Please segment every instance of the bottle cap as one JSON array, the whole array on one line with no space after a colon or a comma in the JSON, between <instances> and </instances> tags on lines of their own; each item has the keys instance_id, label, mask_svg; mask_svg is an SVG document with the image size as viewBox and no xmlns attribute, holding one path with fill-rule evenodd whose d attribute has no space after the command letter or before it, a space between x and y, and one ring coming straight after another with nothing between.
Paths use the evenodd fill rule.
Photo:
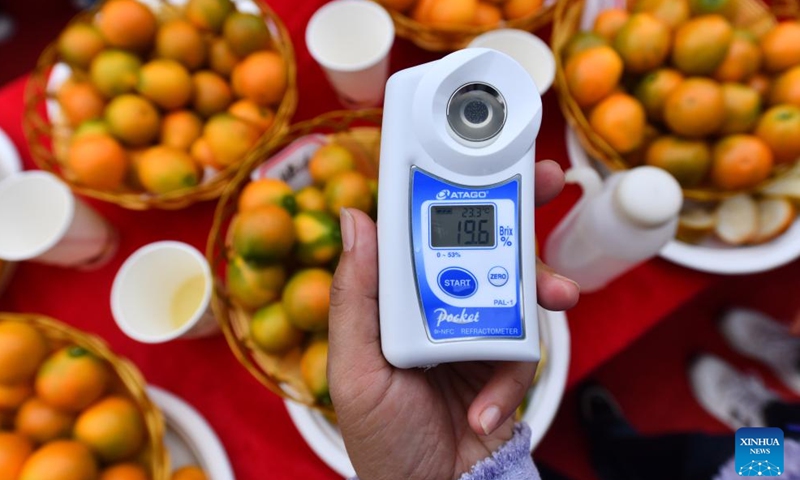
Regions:
<instances>
[{"instance_id":1,"label":"bottle cap","mask_svg":"<svg viewBox=\"0 0 800 480\"><path fill-rule=\"evenodd\" d=\"M673 176L660 168L648 166L643 166L632 169L623 176L615 191L616 202L623 214L636 224L649 228L656 227L665 223L677 215L682 206L682 191L680 186Z\"/></svg>"}]
</instances>

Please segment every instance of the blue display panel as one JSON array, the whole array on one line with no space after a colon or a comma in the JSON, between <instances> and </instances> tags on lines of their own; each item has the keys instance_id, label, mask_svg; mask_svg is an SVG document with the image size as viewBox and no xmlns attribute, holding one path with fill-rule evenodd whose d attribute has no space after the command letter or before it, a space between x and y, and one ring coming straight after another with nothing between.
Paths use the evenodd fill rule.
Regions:
<instances>
[{"instance_id":1,"label":"blue display panel","mask_svg":"<svg viewBox=\"0 0 800 480\"><path fill-rule=\"evenodd\" d=\"M516 176L503 183L488 186L474 187L453 184L414 167L411 171L411 209L413 257L420 304L429 338L435 342L491 337L520 339L525 337L521 300L519 216L520 178Z\"/></svg>"}]
</instances>

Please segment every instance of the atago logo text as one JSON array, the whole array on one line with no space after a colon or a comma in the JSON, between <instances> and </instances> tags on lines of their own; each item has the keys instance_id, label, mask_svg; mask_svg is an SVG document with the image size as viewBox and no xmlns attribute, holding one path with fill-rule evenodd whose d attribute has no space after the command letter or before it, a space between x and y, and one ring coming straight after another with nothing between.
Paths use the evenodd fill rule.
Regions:
<instances>
[{"instance_id":1,"label":"atago logo text","mask_svg":"<svg viewBox=\"0 0 800 480\"><path fill-rule=\"evenodd\" d=\"M444 308L438 308L433 311L437 316L437 322L436 326L439 327L444 322L459 324L466 324L478 322L480 313L479 312L471 313L467 313L467 309L465 308L459 313L450 313Z\"/></svg>"},{"instance_id":2,"label":"atago logo text","mask_svg":"<svg viewBox=\"0 0 800 480\"><path fill-rule=\"evenodd\" d=\"M444 189L437 193L436 198L440 200L451 199L482 199L487 197L487 191L451 191L448 189Z\"/></svg>"}]
</instances>

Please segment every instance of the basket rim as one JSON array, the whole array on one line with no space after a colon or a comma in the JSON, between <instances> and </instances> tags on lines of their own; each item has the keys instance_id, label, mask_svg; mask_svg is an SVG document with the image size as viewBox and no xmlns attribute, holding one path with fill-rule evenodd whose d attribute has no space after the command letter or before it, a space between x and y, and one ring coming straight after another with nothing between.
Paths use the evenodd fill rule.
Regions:
<instances>
[{"instance_id":1,"label":"basket rim","mask_svg":"<svg viewBox=\"0 0 800 480\"><path fill-rule=\"evenodd\" d=\"M26 82L24 96L23 130L34 162L39 168L54 173L76 193L134 210L142 210L154 208L169 209L184 208L196 202L218 198L241 166L241 161L235 162L216 172L210 180L193 187L160 194L143 191L107 191L80 185L64 174L63 168L56 157L53 147L40 145L40 135L52 141L54 128L59 127L50 121L47 115L37 110L51 98L48 86L52 68L61 62L57 55L57 39L46 46L38 58L36 67ZM254 4L259 8L261 17L277 31L277 37L273 38L273 48L286 62L287 87L286 92L275 110L275 121L259 138L253 149L261 142L267 141L272 137L282 135L295 113L298 101L296 57L290 34L282 20L265 2L254 0ZM67 26L91 21L94 16L108 0L103 0L87 10L79 13L72 18ZM173 5L169 0L156 0L159 5Z\"/></svg>"}]
</instances>

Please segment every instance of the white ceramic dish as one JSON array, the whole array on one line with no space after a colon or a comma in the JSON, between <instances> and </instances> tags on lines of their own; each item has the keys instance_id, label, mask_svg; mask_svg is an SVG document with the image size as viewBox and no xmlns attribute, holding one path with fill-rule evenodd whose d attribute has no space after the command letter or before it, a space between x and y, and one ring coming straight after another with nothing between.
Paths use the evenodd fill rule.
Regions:
<instances>
[{"instance_id":1,"label":"white ceramic dish","mask_svg":"<svg viewBox=\"0 0 800 480\"><path fill-rule=\"evenodd\" d=\"M207 474L210 480L231 480L235 479L229 460L222 444L213 430L202 416L191 406L175 395L155 386L148 386L147 391L150 398L161 410L165 418L166 427L165 444L170 456L170 464L173 471L183 466L190 465L196 465L202 468Z\"/></svg>"},{"instance_id":2,"label":"white ceramic dish","mask_svg":"<svg viewBox=\"0 0 800 480\"><path fill-rule=\"evenodd\" d=\"M770 270L789 263L800 256L800 222L796 219L788 230L775 239L767 243L758 245L737 247L726 245L721 242L713 240L708 240L698 245L694 245L675 240L667 244L660 252L660 256L677 264L702 271L721 274L750 274Z\"/></svg>"},{"instance_id":3,"label":"white ceramic dish","mask_svg":"<svg viewBox=\"0 0 800 480\"><path fill-rule=\"evenodd\" d=\"M770 270L786 264L800 257L800 221L796 220L787 231L772 241L758 245L736 247L711 239L696 245L674 240L670 241L660 252L661 257L674 263L700 271L719 274L750 274ZM592 166L605 176L609 171L597 162L589 158L572 129L567 125L566 132L566 143L571 166Z\"/></svg>"},{"instance_id":4,"label":"white ceramic dish","mask_svg":"<svg viewBox=\"0 0 800 480\"><path fill-rule=\"evenodd\" d=\"M324 418L319 412L293 401L286 400L285 403L290 416L301 435L314 452L332 469L345 478L353 477L355 472L348 457L342 437L338 429Z\"/></svg>"},{"instance_id":5,"label":"white ceramic dish","mask_svg":"<svg viewBox=\"0 0 800 480\"><path fill-rule=\"evenodd\" d=\"M22 170L22 165L19 153L15 145L4 131L0 128L0 181L5 178Z\"/></svg>"},{"instance_id":6,"label":"white ceramic dish","mask_svg":"<svg viewBox=\"0 0 800 480\"><path fill-rule=\"evenodd\" d=\"M547 350L547 362L536 385L531 391L528 405L522 420L528 423L532 431L531 442L531 450L535 449L546 433L556 414L566 386L570 355L570 335L566 315L562 312L552 312L539 308L540 333ZM293 421L303 437L315 453L330 467L345 478L352 477L355 473L349 459L339 431L318 412L307 407L287 400L286 407Z\"/></svg>"}]
</instances>

